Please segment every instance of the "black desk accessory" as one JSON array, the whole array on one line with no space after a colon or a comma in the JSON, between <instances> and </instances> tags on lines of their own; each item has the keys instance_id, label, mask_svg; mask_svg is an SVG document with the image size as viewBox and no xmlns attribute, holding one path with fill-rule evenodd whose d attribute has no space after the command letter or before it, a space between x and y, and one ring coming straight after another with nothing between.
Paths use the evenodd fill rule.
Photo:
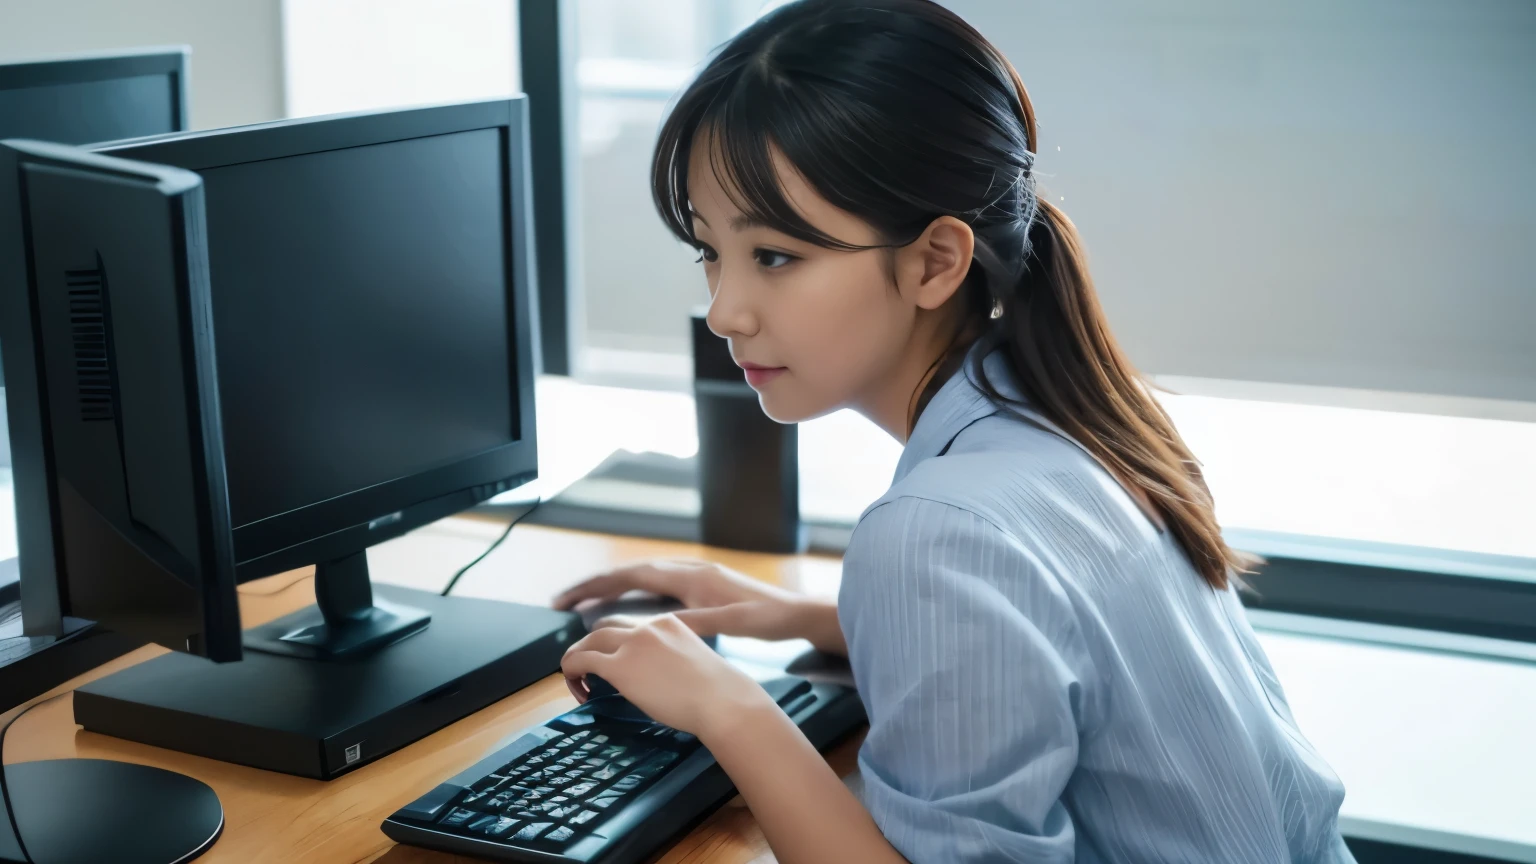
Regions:
<instances>
[{"instance_id":1,"label":"black desk accessory","mask_svg":"<svg viewBox=\"0 0 1536 864\"><path fill-rule=\"evenodd\" d=\"M798 426L776 422L763 413L756 393L746 382L743 371L731 358L728 342L709 331L703 310L692 314L694 386L699 445L700 538L706 545L776 553L798 553L806 550L807 534L799 513Z\"/></svg>"}]
</instances>

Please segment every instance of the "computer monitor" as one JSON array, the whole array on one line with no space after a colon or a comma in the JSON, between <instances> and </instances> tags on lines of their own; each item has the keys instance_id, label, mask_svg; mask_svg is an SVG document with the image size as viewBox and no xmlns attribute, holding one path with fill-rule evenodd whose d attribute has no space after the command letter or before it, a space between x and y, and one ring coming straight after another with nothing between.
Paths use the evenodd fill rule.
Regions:
<instances>
[{"instance_id":1,"label":"computer monitor","mask_svg":"<svg viewBox=\"0 0 1536 864\"><path fill-rule=\"evenodd\" d=\"M17 138L78 145L182 131L187 128L187 46L178 46L84 55L0 64L0 139ZM0 359L0 387L4 381L4 364Z\"/></svg>"},{"instance_id":2,"label":"computer monitor","mask_svg":"<svg viewBox=\"0 0 1536 864\"><path fill-rule=\"evenodd\" d=\"M205 327L209 302L201 184L192 172L111 159L61 145L11 140L0 146L0 341L12 361L10 425L19 438L14 473L24 552L50 552L66 609L28 608L102 622L117 631L218 660L237 660L242 653L211 333Z\"/></svg>"},{"instance_id":3,"label":"computer monitor","mask_svg":"<svg viewBox=\"0 0 1536 864\"><path fill-rule=\"evenodd\" d=\"M206 187L215 333L237 567L241 582L315 563L318 607L305 621L291 620L251 635L250 646L309 656L363 650L426 625L422 613L371 602L364 549L533 479L537 470L533 394L532 267L520 101L492 101L221 130L104 147L111 155L197 171Z\"/></svg>"},{"instance_id":4,"label":"computer monitor","mask_svg":"<svg viewBox=\"0 0 1536 864\"><path fill-rule=\"evenodd\" d=\"M129 634L212 659L236 659L242 653L209 314L208 275L200 180L191 172L109 158L61 145L7 139L0 143L0 330L13 364L12 386L28 398L16 400L27 457L16 461L16 481L26 503L51 516L28 524L52 530L41 539L61 563L75 611ZM223 826L222 806L207 784L172 772L124 762L92 759L43 759L3 767L6 793L0 803L0 861L187 861L214 843ZM72 817L88 789L103 817L84 832Z\"/></svg>"},{"instance_id":5,"label":"computer monitor","mask_svg":"<svg viewBox=\"0 0 1536 864\"><path fill-rule=\"evenodd\" d=\"M370 584L366 549L535 478L533 262L526 143L526 99L516 98L275 123L102 145L101 153L196 171L204 182L212 321L236 575L242 581L314 564L316 604L246 633L243 662L220 665L172 653L77 689L74 717L89 730L289 773L328 778L360 766L557 670L564 648L581 635L579 618L550 610Z\"/></svg>"}]
</instances>

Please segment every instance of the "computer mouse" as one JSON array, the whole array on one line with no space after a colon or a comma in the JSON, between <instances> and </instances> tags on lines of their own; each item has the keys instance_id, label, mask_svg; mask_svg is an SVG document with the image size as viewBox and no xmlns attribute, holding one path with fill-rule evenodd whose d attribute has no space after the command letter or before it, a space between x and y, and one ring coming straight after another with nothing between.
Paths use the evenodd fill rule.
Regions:
<instances>
[{"instance_id":1,"label":"computer mouse","mask_svg":"<svg viewBox=\"0 0 1536 864\"><path fill-rule=\"evenodd\" d=\"M591 632L599 620L609 616L620 615L642 618L683 610L686 606L674 597L636 592L632 592L616 599L597 603L578 610L586 631ZM718 639L713 635L700 637L712 648L718 650Z\"/></svg>"},{"instance_id":2,"label":"computer mouse","mask_svg":"<svg viewBox=\"0 0 1536 864\"><path fill-rule=\"evenodd\" d=\"M648 617L681 610L686 608L682 602L673 597L632 592L618 598L593 604L578 610L584 626L588 632L594 629L597 621L609 616L622 615L637 617Z\"/></svg>"}]
</instances>

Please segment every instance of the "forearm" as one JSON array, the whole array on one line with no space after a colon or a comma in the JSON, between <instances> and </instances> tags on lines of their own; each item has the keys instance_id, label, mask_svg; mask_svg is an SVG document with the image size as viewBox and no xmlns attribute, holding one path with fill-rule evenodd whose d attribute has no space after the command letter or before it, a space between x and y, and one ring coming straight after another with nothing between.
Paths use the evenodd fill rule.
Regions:
<instances>
[{"instance_id":1,"label":"forearm","mask_svg":"<svg viewBox=\"0 0 1536 864\"><path fill-rule=\"evenodd\" d=\"M804 636L820 652L846 657L847 653L846 641L838 619L836 600L807 597L799 601L797 615L802 619Z\"/></svg>"},{"instance_id":2,"label":"forearm","mask_svg":"<svg viewBox=\"0 0 1536 864\"><path fill-rule=\"evenodd\" d=\"M901 855L888 843L869 814L790 719L772 703L759 703L733 712L718 724L718 731L704 733L702 740L737 786L781 864L842 864L853 861L875 864L906 864Z\"/></svg>"}]
</instances>

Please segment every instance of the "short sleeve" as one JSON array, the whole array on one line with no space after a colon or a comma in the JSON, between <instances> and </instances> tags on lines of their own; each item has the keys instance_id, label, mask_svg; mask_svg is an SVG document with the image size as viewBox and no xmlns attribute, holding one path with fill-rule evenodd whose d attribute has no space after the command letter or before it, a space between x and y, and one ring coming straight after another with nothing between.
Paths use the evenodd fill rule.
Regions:
<instances>
[{"instance_id":1,"label":"short sleeve","mask_svg":"<svg viewBox=\"0 0 1536 864\"><path fill-rule=\"evenodd\" d=\"M1025 547L973 512L925 499L901 497L875 507L859 523L845 557L839 612L857 685L871 724L859 756L866 806L889 841L913 864L1004 862L1072 862L1075 829L1061 796L1077 765L1083 691L1092 672L1072 608L1062 589Z\"/></svg>"}]
</instances>

